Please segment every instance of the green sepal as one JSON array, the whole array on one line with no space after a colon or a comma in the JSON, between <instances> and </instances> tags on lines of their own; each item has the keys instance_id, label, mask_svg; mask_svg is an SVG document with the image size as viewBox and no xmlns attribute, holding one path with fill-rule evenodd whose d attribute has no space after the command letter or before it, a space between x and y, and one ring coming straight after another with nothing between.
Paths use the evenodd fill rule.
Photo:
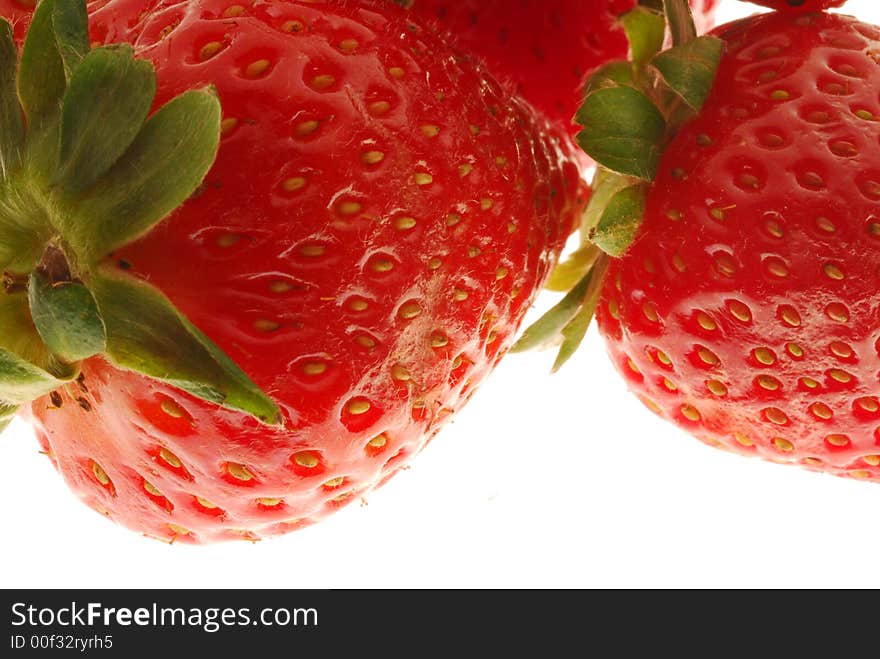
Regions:
<instances>
[{"instance_id":1,"label":"green sepal","mask_svg":"<svg viewBox=\"0 0 880 659\"><path fill-rule=\"evenodd\" d=\"M106 328L106 356L118 367L131 370L169 384L204 400L249 414L266 424L279 426L282 421L279 408L225 353L183 316L161 292L146 283L129 276L105 271L92 278L90 284Z\"/></svg>"},{"instance_id":2,"label":"green sepal","mask_svg":"<svg viewBox=\"0 0 880 659\"><path fill-rule=\"evenodd\" d=\"M135 59L133 49L127 45L99 47L86 55L73 73L63 100L61 119L59 163L54 183L62 186L66 193L74 194L91 186L126 152L143 126L149 113L156 91L156 74L150 62Z\"/></svg>"},{"instance_id":3,"label":"green sepal","mask_svg":"<svg viewBox=\"0 0 880 659\"><path fill-rule=\"evenodd\" d=\"M80 361L105 351L105 329L94 298L82 283L76 282L51 283L36 271L31 275L28 288L30 311L34 325L47 348L64 362L71 363Z\"/></svg>"},{"instance_id":4,"label":"green sepal","mask_svg":"<svg viewBox=\"0 0 880 659\"><path fill-rule=\"evenodd\" d=\"M70 376L71 367L60 362L52 356L43 343L33 324L28 304L27 291L27 281L25 279L22 290L0 295L0 348L35 366L57 378L64 380ZM4 291L11 282L4 275ZM16 284L12 281L12 289L15 290Z\"/></svg>"},{"instance_id":5,"label":"green sepal","mask_svg":"<svg viewBox=\"0 0 880 659\"><path fill-rule=\"evenodd\" d=\"M575 315L561 331L563 339L550 373L555 373L559 371L575 353L582 343L584 339L595 312L595 306L591 309L585 306L581 306Z\"/></svg>"},{"instance_id":6,"label":"green sepal","mask_svg":"<svg viewBox=\"0 0 880 659\"><path fill-rule=\"evenodd\" d=\"M628 249L642 224L646 208L647 190L647 184L640 183L622 189L615 193L606 206L598 223L591 233L591 241L607 254L614 257L622 256Z\"/></svg>"},{"instance_id":7,"label":"green sepal","mask_svg":"<svg viewBox=\"0 0 880 659\"><path fill-rule=\"evenodd\" d=\"M14 39L12 26L5 19L0 19L0 181L5 180L9 174L20 166L24 147L24 124L16 87L17 82L18 54Z\"/></svg>"},{"instance_id":8,"label":"green sepal","mask_svg":"<svg viewBox=\"0 0 880 659\"><path fill-rule=\"evenodd\" d=\"M67 80L71 79L73 71L90 50L90 42L87 7L85 2L78 0L56 0L52 18L58 52L61 58Z\"/></svg>"},{"instance_id":9,"label":"green sepal","mask_svg":"<svg viewBox=\"0 0 880 659\"><path fill-rule=\"evenodd\" d=\"M621 190L633 184L637 179L612 172L602 167L598 167L591 182L592 193L582 219L581 230L581 236L584 241L589 241L594 229L599 223L610 200Z\"/></svg>"},{"instance_id":10,"label":"green sepal","mask_svg":"<svg viewBox=\"0 0 880 659\"><path fill-rule=\"evenodd\" d=\"M665 37L666 23L663 14L643 6L637 6L621 16L620 20L629 42L632 63L638 68L643 66L662 49Z\"/></svg>"},{"instance_id":11,"label":"green sepal","mask_svg":"<svg viewBox=\"0 0 880 659\"><path fill-rule=\"evenodd\" d=\"M667 86L679 96L691 108L698 111L702 108L712 89L723 50L723 41L714 37L707 36L698 38L684 45L673 47L657 55L652 61L652 65L658 70Z\"/></svg>"},{"instance_id":12,"label":"green sepal","mask_svg":"<svg viewBox=\"0 0 880 659\"><path fill-rule=\"evenodd\" d=\"M99 353L121 368L138 372L225 407L247 413L267 424L281 425L283 417L277 405L213 343L176 310L160 291L124 274L102 270L101 261L110 252L143 236L197 191L215 159L219 145L221 109L214 89L191 91L175 98L147 119L155 94L155 74L149 63L136 60L130 46L109 46L90 51L86 0L43 0L34 13L16 76L15 47L8 24L0 35L1 91L5 105L0 108L0 155L19 152L21 173L0 182L0 264L4 277L0 308L0 406L14 407L52 392L79 374L79 362Z\"/></svg>"},{"instance_id":13,"label":"green sepal","mask_svg":"<svg viewBox=\"0 0 880 659\"><path fill-rule=\"evenodd\" d=\"M53 23L54 7L56 0L44 0L36 7L24 45L20 64L19 87L19 95L31 129L37 128L39 123L45 116L58 110L66 85L64 65L58 50Z\"/></svg>"},{"instance_id":14,"label":"green sepal","mask_svg":"<svg viewBox=\"0 0 880 659\"><path fill-rule=\"evenodd\" d=\"M148 120L128 150L98 182L81 196L65 199L64 205L71 222L64 233L79 257L87 264L93 264L110 252L143 236L197 190L214 161L219 145L221 112L219 100L212 90L189 91L167 103Z\"/></svg>"},{"instance_id":15,"label":"green sepal","mask_svg":"<svg viewBox=\"0 0 880 659\"><path fill-rule=\"evenodd\" d=\"M88 25L85 0L42 0L36 7L24 44L19 68L18 87L19 97L27 122L28 143L26 150L26 167L32 181L42 185L50 182L57 164L59 117L69 76L79 59L88 49Z\"/></svg>"},{"instance_id":16,"label":"green sepal","mask_svg":"<svg viewBox=\"0 0 880 659\"><path fill-rule=\"evenodd\" d=\"M0 404L0 433L2 433L9 425L15 417L18 410L18 406L4 404Z\"/></svg>"},{"instance_id":17,"label":"green sepal","mask_svg":"<svg viewBox=\"0 0 880 659\"><path fill-rule=\"evenodd\" d=\"M71 368L62 376L52 374L23 359L11 351L0 347L0 400L7 404L23 404L48 394L76 377L78 371Z\"/></svg>"},{"instance_id":18,"label":"green sepal","mask_svg":"<svg viewBox=\"0 0 880 659\"><path fill-rule=\"evenodd\" d=\"M562 291L580 277L561 301L524 332L512 350L521 351L548 345L560 345L552 371L558 371L580 347L596 312L611 258L622 256L637 237L646 210L648 189L655 177L663 149L679 128L707 99L721 58L721 41L697 38L688 0L639 0L638 7L620 19L630 41L631 62L612 62L598 69L587 82L584 101L574 120L584 128L576 138L582 149L598 163L589 203L582 217L580 232L583 246L553 272L548 288ZM667 20L674 46L672 50L661 54Z\"/></svg>"},{"instance_id":19,"label":"green sepal","mask_svg":"<svg viewBox=\"0 0 880 659\"><path fill-rule=\"evenodd\" d=\"M600 89L588 95L576 116L577 123L584 127L577 137L578 143L596 162L615 172L651 181L656 175L666 129L666 121L652 101L642 92L627 86Z\"/></svg>"},{"instance_id":20,"label":"green sepal","mask_svg":"<svg viewBox=\"0 0 880 659\"><path fill-rule=\"evenodd\" d=\"M567 292L589 272L601 252L598 247L591 243L586 243L558 264L551 273L544 288L556 292Z\"/></svg>"},{"instance_id":21,"label":"green sepal","mask_svg":"<svg viewBox=\"0 0 880 659\"><path fill-rule=\"evenodd\" d=\"M0 182L0 256L0 273L27 273L38 263L47 242L52 238L52 230L48 216L39 206L29 203L31 198L27 190L23 191L7 183Z\"/></svg>"},{"instance_id":22,"label":"green sepal","mask_svg":"<svg viewBox=\"0 0 880 659\"><path fill-rule=\"evenodd\" d=\"M42 0L34 12L21 57L19 81L19 94L31 131L43 122L59 111L66 86L68 74L88 49L88 24L85 0Z\"/></svg>"},{"instance_id":23,"label":"green sepal","mask_svg":"<svg viewBox=\"0 0 880 659\"><path fill-rule=\"evenodd\" d=\"M588 273L572 288L564 298L534 323L527 328L512 348L511 352L524 352L549 346L558 341L561 331L577 313L581 305L590 281L590 274Z\"/></svg>"},{"instance_id":24,"label":"green sepal","mask_svg":"<svg viewBox=\"0 0 880 659\"><path fill-rule=\"evenodd\" d=\"M595 266L587 276L588 281L578 309L574 316L561 330L562 341L553 366L551 372L556 374L574 354L582 343L595 314L608 266L608 258L602 257L597 261Z\"/></svg>"},{"instance_id":25,"label":"green sepal","mask_svg":"<svg viewBox=\"0 0 880 659\"><path fill-rule=\"evenodd\" d=\"M601 88L618 86L623 85L631 85L635 83L635 78L634 69L632 63L628 61L618 60L620 61L613 61L598 68L590 77L585 86L585 96Z\"/></svg>"}]
</instances>

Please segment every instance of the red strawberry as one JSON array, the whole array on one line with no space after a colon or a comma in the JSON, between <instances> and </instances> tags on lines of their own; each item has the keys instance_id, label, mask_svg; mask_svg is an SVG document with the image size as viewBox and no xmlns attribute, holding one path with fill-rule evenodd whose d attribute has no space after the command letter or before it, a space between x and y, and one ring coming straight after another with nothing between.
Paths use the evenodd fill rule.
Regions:
<instances>
[{"instance_id":1,"label":"red strawberry","mask_svg":"<svg viewBox=\"0 0 880 659\"><path fill-rule=\"evenodd\" d=\"M359 2L231 2L227 0L111 0L94 8L91 39L128 34L138 56L152 62L158 74L157 106L187 90L214 84L223 108L222 139L217 159L198 194L145 237L120 249L106 262L159 288L281 407L285 428L270 428L245 415L198 399L170 385L115 367L101 356L85 360L79 382L35 402L30 410L42 444L70 485L85 502L121 524L159 538L195 542L274 535L311 524L358 498L402 468L463 404L504 353L582 205L579 171L570 156L528 109L475 65L417 26L395 7Z\"/></svg>"},{"instance_id":2,"label":"red strawberry","mask_svg":"<svg viewBox=\"0 0 880 659\"><path fill-rule=\"evenodd\" d=\"M597 315L612 358L635 393L655 412L711 445L744 454L856 478L880 481L880 309L878 290L880 243L880 104L880 72L876 55L880 50L880 30L850 17L819 13L807 17L775 12L750 18L717 30L726 45L712 92L697 118L685 125L667 147L649 194L644 224L626 255L612 261Z\"/></svg>"},{"instance_id":3,"label":"red strawberry","mask_svg":"<svg viewBox=\"0 0 880 659\"><path fill-rule=\"evenodd\" d=\"M847 0L742 0L744 1L782 11L801 11L810 12L819 11L831 8L843 6Z\"/></svg>"},{"instance_id":4,"label":"red strawberry","mask_svg":"<svg viewBox=\"0 0 880 659\"><path fill-rule=\"evenodd\" d=\"M612 60L626 58L628 45L618 17L636 7L637 0L518 0L514 3L509 0L406 0L411 12L423 21L436 20L441 28L450 34L458 46L483 58L491 71L548 116L568 128L582 99L583 88L587 75L596 68ZM709 28L716 0L693 0L692 5L702 27Z\"/></svg>"}]
</instances>

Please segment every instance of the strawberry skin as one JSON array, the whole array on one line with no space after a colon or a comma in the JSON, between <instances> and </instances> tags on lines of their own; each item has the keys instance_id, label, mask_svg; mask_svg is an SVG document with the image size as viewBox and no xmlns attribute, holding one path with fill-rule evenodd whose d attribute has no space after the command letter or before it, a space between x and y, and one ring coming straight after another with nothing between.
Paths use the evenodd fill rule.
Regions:
<instances>
[{"instance_id":1,"label":"strawberry skin","mask_svg":"<svg viewBox=\"0 0 880 659\"><path fill-rule=\"evenodd\" d=\"M637 0L516 0L411 0L408 4L410 11L423 22L436 21L440 28L448 33L460 48L483 58L492 72L549 117L573 132L572 119L581 102L584 83L594 69L614 59L627 59L628 44L617 18L636 6ZM706 29L710 24L716 0L693 0L692 4L699 26Z\"/></svg>"},{"instance_id":2,"label":"strawberry skin","mask_svg":"<svg viewBox=\"0 0 880 659\"><path fill-rule=\"evenodd\" d=\"M681 130L665 151L640 234L625 256L612 263L597 316L612 359L632 389L651 409L714 447L854 478L880 481L880 312L878 256L880 252L880 121L880 72L875 55L880 49L880 30L850 17L819 13L805 16L779 12L741 20L716 32L728 44L710 97L700 115Z\"/></svg>"},{"instance_id":3,"label":"strawberry skin","mask_svg":"<svg viewBox=\"0 0 880 659\"><path fill-rule=\"evenodd\" d=\"M256 539L309 525L360 497L403 467L463 404L505 352L583 205L580 174L572 155L533 113L475 65L414 24L395 6L361 3L112 0L92 6L92 38L127 38L158 69L157 105L187 89L215 84L224 110L220 154L201 191L147 237L111 256L115 264L157 286L283 408L285 429L269 429L247 416L211 405L139 375L118 371L99 358L86 361L79 384L33 404L31 412L41 443L74 491L89 505L123 525L160 539L201 543L232 538Z\"/></svg>"}]
</instances>

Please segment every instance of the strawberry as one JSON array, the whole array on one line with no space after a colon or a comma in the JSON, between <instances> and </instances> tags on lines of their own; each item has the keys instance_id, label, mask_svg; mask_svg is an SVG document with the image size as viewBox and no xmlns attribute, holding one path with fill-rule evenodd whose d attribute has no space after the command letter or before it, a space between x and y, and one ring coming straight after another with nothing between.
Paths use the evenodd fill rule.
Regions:
<instances>
[{"instance_id":1,"label":"strawberry","mask_svg":"<svg viewBox=\"0 0 880 659\"><path fill-rule=\"evenodd\" d=\"M112 0L92 5L91 41L130 40L138 60L156 67L155 109L211 84L222 108L217 159L193 196L161 223L112 241L79 227L34 263L6 267L9 296L31 289L51 357L58 351L83 359L62 359L64 384L31 404L29 413L45 451L71 487L86 503L118 523L160 539L199 543L238 538L253 540L310 525L361 496L399 471L465 402L505 352L583 204L578 167L548 126L468 58L460 56L389 3ZM81 308L105 321L107 350L96 353L78 334L59 332L41 306L64 309L57 290L92 294L97 304ZM43 0L38 11L56 17L68 7L66 0ZM74 199L113 187L100 181L94 188L71 184ZM157 364L198 375L185 379L162 371ZM185 348L193 342L202 347L202 363ZM28 45L38 25L50 25L36 14ZM74 184L83 174L69 167ZM134 214L140 207L121 197Z\"/></svg>"},{"instance_id":2,"label":"strawberry","mask_svg":"<svg viewBox=\"0 0 880 659\"><path fill-rule=\"evenodd\" d=\"M831 8L840 7L844 5L847 0L744 0L744 1L782 11L796 11L809 12L820 11Z\"/></svg>"},{"instance_id":3,"label":"strawberry","mask_svg":"<svg viewBox=\"0 0 880 659\"><path fill-rule=\"evenodd\" d=\"M557 269L552 286L568 294L524 333L515 348L521 350L552 343L561 344L554 369L565 363L583 339L594 313L612 359L631 389L648 408L711 446L836 475L880 482L880 308L877 304L880 182L880 66L880 29L839 14L777 12L753 16L717 29L712 35L698 37L684 0L666 0L665 15L645 16L645 29L633 35L633 62L609 64L592 77L577 119L582 128L577 141L599 165L582 227L583 245ZM674 45L663 53L656 50L667 23Z\"/></svg>"},{"instance_id":4,"label":"strawberry","mask_svg":"<svg viewBox=\"0 0 880 659\"><path fill-rule=\"evenodd\" d=\"M598 322L612 359L632 389L650 409L711 445L738 453L854 478L880 481L880 386L877 367L880 342L877 257L880 252L880 153L877 148L880 137L880 71L875 53L880 52L880 29L848 17L822 13L803 15L776 13L751 17L716 30L725 47L712 91L698 115L680 129L665 149L647 199L643 223L623 257L611 260L598 308Z\"/></svg>"},{"instance_id":5,"label":"strawberry","mask_svg":"<svg viewBox=\"0 0 880 659\"><path fill-rule=\"evenodd\" d=\"M582 99L584 82L591 71L611 60L626 57L628 45L619 18L637 5L637 0L519 0L514 6L507 0L400 0L422 21L436 21L462 49L482 57L491 71L540 110L567 129L572 128L572 119ZM702 27L709 28L716 0L694 0L692 4Z\"/></svg>"}]
</instances>

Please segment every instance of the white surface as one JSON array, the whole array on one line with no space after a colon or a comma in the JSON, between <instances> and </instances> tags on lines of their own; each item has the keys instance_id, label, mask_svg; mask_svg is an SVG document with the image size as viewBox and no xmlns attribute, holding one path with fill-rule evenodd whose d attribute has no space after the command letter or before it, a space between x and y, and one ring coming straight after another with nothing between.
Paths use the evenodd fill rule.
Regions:
<instances>
[{"instance_id":1,"label":"white surface","mask_svg":"<svg viewBox=\"0 0 880 659\"><path fill-rule=\"evenodd\" d=\"M582 352L557 377L546 377L553 356L545 354L509 357L468 407L420 457L412 467L369 498L369 507L352 506L313 528L256 545L244 542L207 547L167 546L116 527L79 503L67 490L22 423L0 439L0 499L4 516L0 587L678 587L879 587L880 575L869 556L880 546L880 487L736 457L707 448L652 415L624 390L593 330ZM880 10L873 0L851 0L849 12L880 23ZM724 0L721 14L726 18L744 14L747 6Z\"/></svg>"}]
</instances>

